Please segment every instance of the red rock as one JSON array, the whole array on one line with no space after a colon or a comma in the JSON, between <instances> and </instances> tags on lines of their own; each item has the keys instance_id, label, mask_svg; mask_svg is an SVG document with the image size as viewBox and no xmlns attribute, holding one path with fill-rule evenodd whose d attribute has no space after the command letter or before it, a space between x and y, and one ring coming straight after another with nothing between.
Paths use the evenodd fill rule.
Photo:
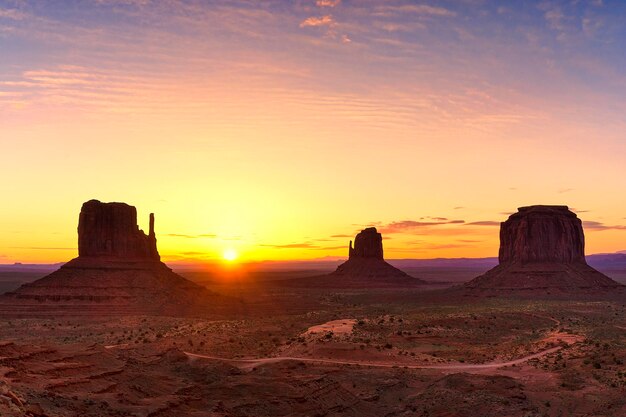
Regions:
<instances>
[{"instance_id":1,"label":"red rock","mask_svg":"<svg viewBox=\"0 0 626 417\"><path fill-rule=\"evenodd\" d=\"M79 256L65 264L58 270L36 281L22 286L14 292L6 294L3 301L14 300L30 303L34 300L40 303L42 309L52 304L66 305L71 309L79 307L83 310L90 310L95 303L101 307L111 304L110 313L115 314L120 311L120 306L128 306L124 309L159 312L193 308L194 303L206 305L208 295L214 303L216 294L176 274L161 261L157 250L154 226L154 215L150 214L150 228L148 236L137 226L137 213L135 207L122 203L104 203L92 200L83 204L79 218L78 234Z\"/></svg>"},{"instance_id":2,"label":"red rock","mask_svg":"<svg viewBox=\"0 0 626 417\"><path fill-rule=\"evenodd\" d=\"M363 230L355 236L354 245L354 249L352 246L352 241L350 241L349 252L349 259L358 258L366 258L383 259L383 253L382 236L374 226Z\"/></svg>"},{"instance_id":3,"label":"red rock","mask_svg":"<svg viewBox=\"0 0 626 417\"><path fill-rule=\"evenodd\" d=\"M512 215L501 226L500 236L501 244L499 254L499 263L506 263L519 262L523 263L538 262L561 262L565 263L580 262L585 262L584 248L585 244L582 223L578 217L565 206L545 206L520 207L518 212Z\"/></svg>"},{"instance_id":4,"label":"red rock","mask_svg":"<svg viewBox=\"0 0 626 417\"><path fill-rule=\"evenodd\" d=\"M499 265L480 276L465 284L465 288L472 291L495 293L512 291L567 292L603 290L623 287L608 277L589 266L586 262L584 254L584 235L581 220L565 206L539 206L521 207L501 225L500 238Z\"/></svg>"},{"instance_id":5,"label":"red rock","mask_svg":"<svg viewBox=\"0 0 626 417\"><path fill-rule=\"evenodd\" d=\"M383 257L382 235L378 232L374 226L363 230L356 236L353 248L351 240L349 247L349 259L338 267L333 273L328 276L331 280L319 278L317 281L320 285L342 287L368 287L377 286L386 287L422 285L424 281L412 277L386 262Z\"/></svg>"},{"instance_id":6,"label":"red rock","mask_svg":"<svg viewBox=\"0 0 626 417\"><path fill-rule=\"evenodd\" d=\"M93 199L83 204L79 217L78 234L79 257L97 257L116 258L128 260L159 260L160 258L157 250L154 229L154 214L150 214L150 231L148 236L137 226L137 213L136 208L124 203L104 203Z\"/></svg>"}]
</instances>

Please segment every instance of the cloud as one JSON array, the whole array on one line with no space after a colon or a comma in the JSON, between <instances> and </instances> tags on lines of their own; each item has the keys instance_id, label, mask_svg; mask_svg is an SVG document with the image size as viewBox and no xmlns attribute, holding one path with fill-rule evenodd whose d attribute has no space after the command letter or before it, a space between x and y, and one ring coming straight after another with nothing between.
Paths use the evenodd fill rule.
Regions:
<instances>
[{"instance_id":1,"label":"cloud","mask_svg":"<svg viewBox=\"0 0 626 417\"><path fill-rule=\"evenodd\" d=\"M559 194L562 194L567 193L574 190L573 188L562 188L564 189L560 189L556 192Z\"/></svg>"},{"instance_id":2,"label":"cloud","mask_svg":"<svg viewBox=\"0 0 626 417\"><path fill-rule=\"evenodd\" d=\"M477 222L473 222L465 223L466 226L500 226L501 222L495 221L475 221Z\"/></svg>"},{"instance_id":3,"label":"cloud","mask_svg":"<svg viewBox=\"0 0 626 417\"><path fill-rule=\"evenodd\" d=\"M332 16L328 15L320 17L310 17L301 22L299 26L302 28L307 27L316 27L333 25L335 23Z\"/></svg>"},{"instance_id":4,"label":"cloud","mask_svg":"<svg viewBox=\"0 0 626 417\"><path fill-rule=\"evenodd\" d=\"M141 6L145 6L149 4L151 0L96 0L96 2L100 4L111 5L120 5L137 6L135 7Z\"/></svg>"},{"instance_id":5,"label":"cloud","mask_svg":"<svg viewBox=\"0 0 626 417\"><path fill-rule=\"evenodd\" d=\"M315 245L309 242L303 242L305 243L280 244L261 244L260 246L264 247L268 247L278 249L320 249L321 247L317 245Z\"/></svg>"},{"instance_id":6,"label":"cloud","mask_svg":"<svg viewBox=\"0 0 626 417\"><path fill-rule=\"evenodd\" d=\"M458 210L465 209L465 207L463 206L458 206L453 208L454 210Z\"/></svg>"},{"instance_id":7,"label":"cloud","mask_svg":"<svg viewBox=\"0 0 626 417\"><path fill-rule=\"evenodd\" d=\"M279 244L262 244L258 246L273 248L274 249L300 249L323 250L329 250L346 249L349 245L327 246L322 246L309 242L300 242L302 243Z\"/></svg>"},{"instance_id":8,"label":"cloud","mask_svg":"<svg viewBox=\"0 0 626 417\"><path fill-rule=\"evenodd\" d=\"M0 8L0 18L4 18L14 20L21 20L27 17L26 16L26 15L18 10L14 9L8 9Z\"/></svg>"},{"instance_id":9,"label":"cloud","mask_svg":"<svg viewBox=\"0 0 626 417\"><path fill-rule=\"evenodd\" d=\"M341 2L341 0L317 0L315 4L319 7L334 7L338 6Z\"/></svg>"},{"instance_id":10,"label":"cloud","mask_svg":"<svg viewBox=\"0 0 626 417\"><path fill-rule=\"evenodd\" d=\"M332 238L348 238L353 237L352 235L344 234L339 234L330 236Z\"/></svg>"},{"instance_id":11,"label":"cloud","mask_svg":"<svg viewBox=\"0 0 626 417\"><path fill-rule=\"evenodd\" d=\"M564 30L564 23L565 17L561 10L557 8L554 8L549 10L545 11L544 15L545 19L551 28L560 31Z\"/></svg>"},{"instance_id":12,"label":"cloud","mask_svg":"<svg viewBox=\"0 0 626 417\"><path fill-rule=\"evenodd\" d=\"M409 232L413 230L428 227L444 225L455 224L463 224L466 222L463 220L427 221L403 220L405 221L395 221L383 226L380 230L381 233L398 233Z\"/></svg>"},{"instance_id":13,"label":"cloud","mask_svg":"<svg viewBox=\"0 0 626 417\"><path fill-rule=\"evenodd\" d=\"M164 236L180 238L196 239L203 238L214 238L218 236L214 234L201 234L197 235L179 234L171 233L169 234L165 234Z\"/></svg>"},{"instance_id":14,"label":"cloud","mask_svg":"<svg viewBox=\"0 0 626 417\"><path fill-rule=\"evenodd\" d=\"M192 251L186 251L184 252L180 252L180 255L190 256L207 255L207 253L206 252Z\"/></svg>"},{"instance_id":15,"label":"cloud","mask_svg":"<svg viewBox=\"0 0 626 417\"><path fill-rule=\"evenodd\" d=\"M38 250L77 250L77 248L75 247L11 247L11 249L19 249Z\"/></svg>"},{"instance_id":16,"label":"cloud","mask_svg":"<svg viewBox=\"0 0 626 417\"><path fill-rule=\"evenodd\" d=\"M339 246L329 246L325 247L313 248L311 249L320 250L335 250L342 249L346 249L349 247L346 245L341 245Z\"/></svg>"},{"instance_id":17,"label":"cloud","mask_svg":"<svg viewBox=\"0 0 626 417\"><path fill-rule=\"evenodd\" d=\"M434 250L454 249L461 248L466 248L469 244L444 243L440 244L434 243L422 243L409 247L389 247L384 249L388 252L420 252Z\"/></svg>"},{"instance_id":18,"label":"cloud","mask_svg":"<svg viewBox=\"0 0 626 417\"><path fill-rule=\"evenodd\" d=\"M376 10L376 14L386 16L393 14L415 14L425 16L452 17L457 15L455 12L442 7L426 5L416 5L408 4L406 5L391 5L378 7Z\"/></svg>"},{"instance_id":19,"label":"cloud","mask_svg":"<svg viewBox=\"0 0 626 417\"><path fill-rule=\"evenodd\" d=\"M607 230L626 230L626 226L624 225L605 225L604 223L595 221L583 221L583 227L588 230L602 231Z\"/></svg>"}]
</instances>

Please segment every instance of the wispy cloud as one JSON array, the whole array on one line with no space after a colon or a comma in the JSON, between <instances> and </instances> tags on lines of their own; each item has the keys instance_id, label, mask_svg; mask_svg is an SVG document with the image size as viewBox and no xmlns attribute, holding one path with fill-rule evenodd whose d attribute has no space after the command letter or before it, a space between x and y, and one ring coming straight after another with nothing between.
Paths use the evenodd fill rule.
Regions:
<instances>
[{"instance_id":1,"label":"wispy cloud","mask_svg":"<svg viewBox=\"0 0 626 417\"><path fill-rule=\"evenodd\" d=\"M11 249L19 249L38 250L77 250L77 248L75 247L11 247Z\"/></svg>"},{"instance_id":2,"label":"wispy cloud","mask_svg":"<svg viewBox=\"0 0 626 417\"><path fill-rule=\"evenodd\" d=\"M333 25L335 22L331 15L326 15L321 17L310 17L304 20L300 24L300 28L309 27L313 27L326 26Z\"/></svg>"},{"instance_id":3,"label":"wispy cloud","mask_svg":"<svg viewBox=\"0 0 626 417\"><path fill-rule=\"evenodd\" d=\"M420 4L405 4L403 5L388 5L376 7L374 13L378 15L384 15L411 14L427 16L451 17L456 16L456 12L442 7Z\"/></svg>"},{"instance_id":4,"label":"wispy cloud","mask_svg":"<svg viewBox=\"0 0 626 417\"><path fill-rule=\"evenodd\" d=\"M276 249L318 249L321 247L318 245L316 245L309 242L306 242L302 243L280 244L261 244L260 246L264 247L268 247Z\"/></svg>"},{"instance_id":5,"label":"wispy cloud","mask_svg":"<svg viewBox=\"0 0 626 417\"><path fill-rule=\"evenodd\" d=\"M0 19L3 18L14 20L21 20L27 17L27 15L19 10L17 9L8 9L0 7Z\"/></svg>"},{"instance_id":6,"label":"wispy cloud","mask_svg":"<svg viewBox=\"0 0 626 417\"><path fill-rule=\"evenodd\" d=\"M341 2L341 0L317 0L315 4L319 7L334 7L338 6Z\"/></svg>"},{"instance_id":7,"label":"wispy cloud","mask_svg":"<svg viewBox=\"0 0 626 417\"><path fill-rule=\"evenodd\" d=\"M349 246L345 245L340 245L338 246L330 246L315 248L313 249L320 250L335 250L342 249L347 250Z\"/></svg>"},{"instance_id":8,"label":"wispy cloud","mask_svg":"<svg viewBox=\"0 0 626 417\"><path fill-rule=\"evenodd\" d=\"M583 227L588 230L600 231L609 230L626 230L626 225L607 225L601 222L595 221L583 221Z\"/></svg>"},{"instance_id":9,"label":"wispy cloud","mask_svg":"<svg viewBox=\"0 0 626 417\"><path fill-rule=\"evenodd\" d=\"M468 226L500 226L501 224L501 222L495 221L477 221L473 222L469 222L464 225Z\"/></svg>"},{"instance_id":10,"label":"wispy cloud","mask_svg":"<svg viewBox=\"0 0 626 417\"><path fill-rule=\"evenodd\" d=\"M193 239L210 238L215 238L218 236L214 234L196 234L198 235L180 234L170 233L168 234L164 234L164 236L179 238Z\"/></svg>"},{"instance_id":11,"label":"wispy cloud","mask_svg":"<svg viewBox=\"0 0 626 417\"><path fill-rule=\"evenodd\" d=\"M441 221L437 220L433 221L418 221L412 220L394 221L383 226L378 230L382 233L407 233L413 231L417 229L438 226L456 224L461 224L465 223L464 220L446 220Z\"/></svg>"}]
</instances>

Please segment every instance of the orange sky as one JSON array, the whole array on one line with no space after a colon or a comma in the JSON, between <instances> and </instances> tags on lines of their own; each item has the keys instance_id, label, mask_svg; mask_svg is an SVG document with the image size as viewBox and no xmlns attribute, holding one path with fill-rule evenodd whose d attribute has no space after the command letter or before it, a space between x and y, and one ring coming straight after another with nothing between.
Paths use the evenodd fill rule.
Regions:
<instances>
[{"instance_id":1,"label":"orange sky","mask_svg":"<svg viewBox=\"0 0 626 417\"><path fill-rule=\"evenodd\" d=\"M64 261L76 255L76 229L81 203L88 200L123 201L138 207L142 227L146 228L148 212L155 212L159 250L165 260L218 260L226 249L235 249L243 261L299 259L346 256L348 240L361 228L374 224L384 232L387 258L476 257L497 255L498 224L519 206L534 204L568 204L586 223L588 253L626 250L626 80L622 50L624 5L596 2L522 2L508 9L499 2L303 1L299 2L98 0L59 7L28 1L0 1L0 193L0 263Z\"/></svg>"}]
</instances>

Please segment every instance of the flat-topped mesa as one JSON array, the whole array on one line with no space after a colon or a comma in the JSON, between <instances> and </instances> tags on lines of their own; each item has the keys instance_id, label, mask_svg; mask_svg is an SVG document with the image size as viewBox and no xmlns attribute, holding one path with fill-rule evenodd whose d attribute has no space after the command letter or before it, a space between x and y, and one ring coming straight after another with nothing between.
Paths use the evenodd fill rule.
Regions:
<instances>
[{"instance_id":1,"label":"flat-topped mesa","mask_svg":"<svg viewBox=\"0 0 626 417\"><path fill-rule=\"evenodd\" d=\"M349 259L358 258L374 258L384 260L383 255L382 236L374 226L363 230L356 235L354 242L354 249L352 245L352 241L350 241L349 252Z\"/></svg>"},{"instance_id":2,"label":"flat-topped mesa","mask_svg":"<svg viewBox=\"0 0 626 417\"><path fill-rule=\"evenodd\" d=\"M609 290L623 287L608 277L589 266L586 262L584 254L585 239L581 220L566 206L537 205L537 206L522 207L506 221L501 223L500 236L499 265L463 285L466 289L483 293L502 293L513 292L517 294L524 292L542 294L571 293L576 292L585 294L590 291Z\"/></svg>"},{"instance_id":3,"label":"flat-topped mesa","mask_svg":"<svg viewBox=\"0 0 626 417\"><path fill-rule=\"evenodd\" d=\"M510 216L508 220L501 224L500 239L499 262L503 264L510 263L534 263L538 262L585 263L584 247L585 243L581 220L566 206L556 206L538 205L519 208L517 213Z\"/></svg>"},{"instance_id":4,"label":"flat-topped mesa","mask_svg":"<svg viewBox=\"0 0 626 417\"><path fill-rule=\"evenodd\" d=\"M137 213L136 208L124 203L105 203L95 200L90 200L82 205L79 218L78 233L78 242L79 258L108 258L126 260L159 261L160 257L156 245L156 238L154 228L154 214L150 214L150 228L148 236L138 228L137 221Z\"/></svg>"}]
</instances>

